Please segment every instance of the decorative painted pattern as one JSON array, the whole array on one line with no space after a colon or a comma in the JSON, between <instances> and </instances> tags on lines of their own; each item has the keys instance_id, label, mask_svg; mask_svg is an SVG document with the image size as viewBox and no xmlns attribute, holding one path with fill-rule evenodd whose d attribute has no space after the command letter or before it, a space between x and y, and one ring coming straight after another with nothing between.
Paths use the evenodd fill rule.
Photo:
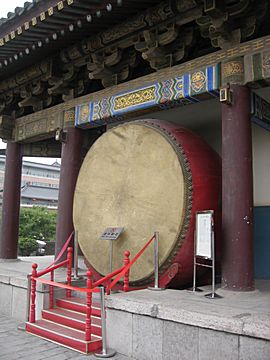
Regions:
<instances>
[{"instance_id":1,"label":"decorative painted pattern","mask_svg":"<svg viewBox=\"0 0 270 360\"><path fill-rule=\"evenodd\" d=\"M267 130L270 131L270 103L265 100L258 95L254 93L252 93L251 106L251 118L253 122Z\"/></svg>"},{"instance_id":2,"label":"decorative painted pattern","mask_svg":"<svg viewBox=\"0 0 270 360\"><path fill-rule=\"evenodd\" d=\"M154 101L155 101L156 96L155 92L156 90L156 86L152 86L147 88L133 92L127 95L123 95L117 96L114 99L114 107L115 111L119 111L141 104L148 103Z\"/></svg>"},{"instance_id":3,"label":"decorative painted pattern","mask_svg":"<svg viewBox=\"0 0 270 360\"><path fill-rule=\"evenodd\" d=\"M106 98L85 104L76 106L76 121L75 125L79 127L95 126L110 121L119 121L135 115L142 114L147 111L160 110L177 106L181 106L219 96L220 78L220 65L215 65L206 67L200 70L191 72L182 76L151 84L148 86L122 93L116 94Z\"/></svg>"},{"instance_id":4,"label":"decorative painted pattern","mask_svg":"<svg viewBox=\"0 0 270 360\"><path fill-rule=\"evenodd\" d=\"M229 62L224 64L223 69L223 76L225 77L229 77L233 75L234 75L244 74L244 66L242 62L240 61L231 61Z\"/></svg>"}]
</instances>

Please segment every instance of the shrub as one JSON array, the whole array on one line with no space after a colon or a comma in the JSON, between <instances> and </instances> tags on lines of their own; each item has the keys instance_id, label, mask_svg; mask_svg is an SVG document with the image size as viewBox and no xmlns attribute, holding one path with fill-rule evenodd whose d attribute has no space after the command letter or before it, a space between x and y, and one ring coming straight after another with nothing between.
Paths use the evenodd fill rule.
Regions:
<instances>
[{"instance_id":1,"label":"shrub","mask_svg":"<svg viewBox=\"0 0 270 360\"><path fill-rule=\"evenodd\" d=\"M30 256L32 253L37 251L38 247L38 245L35 239L30 238L20 237L19 240L19 255L24 256Z\"/></svg>"}]
</instances>

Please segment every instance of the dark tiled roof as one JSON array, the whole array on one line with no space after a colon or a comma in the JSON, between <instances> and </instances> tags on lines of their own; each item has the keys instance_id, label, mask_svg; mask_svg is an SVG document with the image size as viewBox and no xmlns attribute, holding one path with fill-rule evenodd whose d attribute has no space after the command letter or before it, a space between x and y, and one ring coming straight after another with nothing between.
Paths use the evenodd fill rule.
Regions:
<instances>
[{"instance_id":1,"label":"dark tiled roof","mask_svg":"<svg viewBox=\"0 0 270 360\"><path fill-rule=\"evenodd\" d=\"M33 0L31 1L27 1L25 2L23 7L16 7L13 12L8 12L7 17L8 18L0 18L0 26L13 19L15 19L15 17L19 16L30 10L35 4L41 1L42 0Z\"/></svg>"},{"instance_id":2,"label":"dark tiled roof","mask_svg":"<svg viewBox=\"0 0 270 360\"><path fill-rule=\"evenodd\" d=\"M21 197L24 198L28 198L40 200L45 200L58 201L58 197L59 189L57 188L52 188L48 187L38 186L28 185L23 186L21 190Z\"/></svg>"},{"instance_id":3,"label":"dark tiled roof","mask_svg":"<svg viewBox=\"0 0 270 360\"><path fill-rule=\"evenodd\" d=\"M38 162L29 161L23 160L23 168L28 167L44 169L49 170L55 171L60 173L61 165L57 160L53 163L51 164L46 164ZM5 163L6 156L4 155L3 157L2 152L0 152L0 163ZM6 150L7 149L2 149L4 154Z\"/></svg>"}]
</instances>

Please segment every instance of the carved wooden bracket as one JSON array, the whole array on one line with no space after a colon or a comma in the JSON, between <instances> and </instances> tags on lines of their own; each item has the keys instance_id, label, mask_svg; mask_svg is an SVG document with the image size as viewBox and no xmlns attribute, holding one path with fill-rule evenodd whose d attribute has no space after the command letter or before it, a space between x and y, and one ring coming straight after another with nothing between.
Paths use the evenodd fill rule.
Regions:
<instances>
[{"instance_id":1,"label":"carved wooden bracket","mask_svg":"<svg viewBox=\"0 0 270 360\"><path fill-rule=\"evenodd\" d=\"M152 68L156 70L163 68L172 66L184 58L193 39L193 32L192 28L179 30L174 24L170 24L164 27L161 27L155 31L144 31L143 36L143 40L135 45L136 50L142 52L142 57L149 62Z\"/></svg>"},{"instance_id":2,"label":"carved wooden bracket","mask_svg":"<svg viewBox=\"0 0 270 360\"><path fill-rule=\"evenodd\" d=\"M202 17L196 20L198 25L199 25L202 37L210 39L213 47L227 48L237 44L254 34L257 25L266 13L268 4L266 0L240 0L236 2L231 2L224 0L217 1L213 0L204 0L204 13Z\"/></svg>"},{"instance_id":3,"label":"carved wooden bracket","mask_svg":"<svg viewBox=\"0 0 270 360\"><path fill-rule=\"evenodd\" d=\"M136 66L137 62L137 55L134 49L130 48L123 51L117 48L110 51L102 52L96 54L96 53L92 55L92 61L86 65L89 72L89 79L100 79L104 87L112 86L127 80L129 76L132 69Z\"/></svg>"}]
</instances>

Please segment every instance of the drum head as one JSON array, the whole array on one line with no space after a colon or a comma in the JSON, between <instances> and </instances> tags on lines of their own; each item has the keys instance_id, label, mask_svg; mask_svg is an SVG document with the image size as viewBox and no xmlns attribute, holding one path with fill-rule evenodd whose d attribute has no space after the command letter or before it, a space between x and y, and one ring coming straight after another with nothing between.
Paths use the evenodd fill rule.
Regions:
<instances>
[{"instance_id":1,"label":"drum head","mask_svg":"<svg viewBox=\"0 0 270 360\"><path fill-rule=\"evenodd\" d=\"M135 122L122 125L110 130L99 138L90 149L82 165L75 190L73 215L75 228L78 232L79 243L85 257L98 273L105 275L109 273L109 241L99 239L106 227L124 227L124 232L113 244L113 270L123 266L124 250L130 250L132 259L157 230L160 234L160 263L163 264L172 252L178 240L183 223L185 208L185 185L181 162L180 158L167 135L157 128L143 122ZM153 245L151 245L132 269L130 275L130 280L137 282L148 278L153 272L153 260L154 256Z\"/></svg>"}]
</instances>

